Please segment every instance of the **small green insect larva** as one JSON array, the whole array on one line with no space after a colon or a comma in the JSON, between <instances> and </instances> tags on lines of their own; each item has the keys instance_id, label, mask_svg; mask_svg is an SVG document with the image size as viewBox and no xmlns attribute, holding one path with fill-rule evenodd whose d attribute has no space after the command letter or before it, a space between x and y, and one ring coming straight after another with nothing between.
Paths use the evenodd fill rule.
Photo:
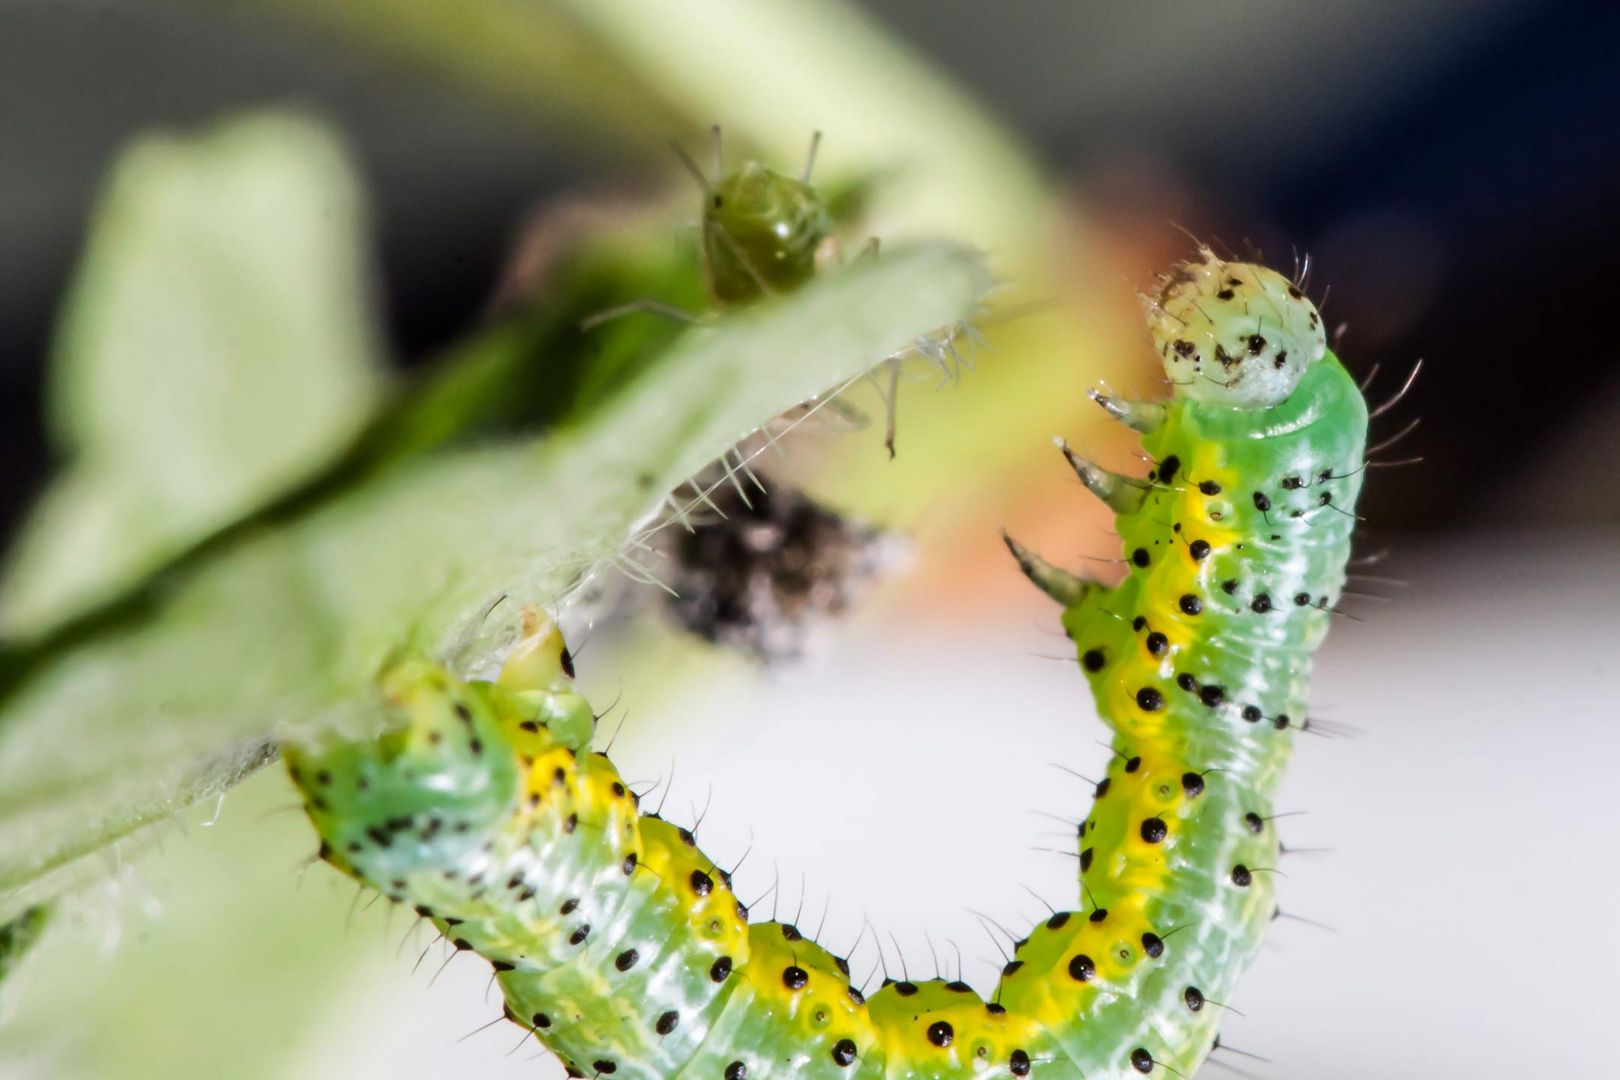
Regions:
<instances>
[{"instance_id":1,"label":"small green insect larva","mask_svg":"<svg viewBox=\"0 0 1620 1080\"><path fill-rule=\"evenodd\" d=\"M706 290L717 312L737 310L772 296L790 293L810 281L820 270L839 261L832 214L811 179L822 135L815 131L801 173L793 177L750 159L733 172L725 173L721 129L713 126L713 179L678 145L677 156L702 190L701 263ZM624 315L643 312L682 322L697 322L698 315L656 299L644 298L607 308L580 322L581 329L587 330ZM885 392L885 446L891 458L895 456L895 412L901 359L892 356L886 363L888 378ZM878 245L875 237L862 248L862 254L876 253Z\"/></svg>"},{"instance_id":2,"label":"small green insect larva","mask_svg":"<svg viewBox=\"0 0 1620 1080\"><path fill-rule=\"evenodd\" d=\"M823 200L810 181L821 135L815 132L802 173L795 178L751 160L729 174L723 174L719 127L714 128L716 181L711 182L684 153L682 159L703 189L702 246L705 281L712 299L720 309L746 304L766 296L790 292L812 279L832 234L831 217Z\"/></svg>"},{"instance_id":3,"label":"small green insect larva","mask_svg":"<svg viewBox=\"0 0 1620 1080\"><path fill-rule=\"evenodd\" d=\"M888 982L868 999L850 981L848 964L783 923L755 923L690 832L642 811L606 756L588 751L593 717L577 692L561 635L530 613L521 642L493 682L464 681L432 663L407 659L381 677L382 695L397 724L383 739L287 748L286 758L330 863L429 918L454 945L492 962L511 1018L559 1056L572 1075L657 1080L677 1077L942 1078L1036 1075L1057 1080L1192 1075L1214 1046L1219 1010L1274 913L1272 801L1304 710L1311 661L1343 584L1368 416L1359 391L1324 342L1316 309L1281 276L1256 265L1224 262L1207 252L1169 276L1149 307L1152 331L1176 393L1165 405L1100 400L1139 429L1156 466L1144 482L1114 476L1070 454L1084 482L1115 506L1130 574L1110 589L1055 568L1008 539L1023 571L1065 607L1063 620L1117 751L1080 839L1080 910L1055 912L1018 942L990 1002L959 981Z\"/></svg>"},{"instance_id":4,"label":"small green insect larva","mask_svg":"<svg viewBox=\"0 0 1620 1080\"><path fill-rule=\"evenodd\" d=\"M750 159L734 172L724 173L722 134L718 125L713 128L714 174L713 180L677 145L677 156L702 190L701 261L706 290L717 311L740 308L770 296L790 293L810 280L828 256L832 242L832 219L824 201L810 180L822 134L814 133L802 173L795 178ZM639 299L595 313L580 324L586 330L628 313L645 312L688 323L698 319L695 314L654 299Z\"/></svg>"}]
</instances>

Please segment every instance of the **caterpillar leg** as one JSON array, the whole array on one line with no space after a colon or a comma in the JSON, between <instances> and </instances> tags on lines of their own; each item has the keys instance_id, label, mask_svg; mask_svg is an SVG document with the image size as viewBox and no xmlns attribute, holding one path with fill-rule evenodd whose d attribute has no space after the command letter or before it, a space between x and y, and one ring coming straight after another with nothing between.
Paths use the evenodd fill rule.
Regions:
<instances>
[{"instance_id":1,"label":"caterpillar leg","mask_svg":"<svg viewBox=\"0 0 1620 1080\"><path fill-rule=\"evenodd\" d=\"M1151 433L1162 426L1168 414L1168 408L1165 404L1156 402L1137 402L1111 397L1094 388L1087 391L1088 396L1118 421L1143 434Z\"/></svg>"},{"instance_id":2,"label":"caterpillar leg","mask_svg":"<svg viewBox=\"0 0 1620 1080\"><path fill-rule=\"evenodd\" d=\"M1077 604L1091 591L1099 587L1097 582L1089 581L1053 565L1031 551L1003 531L1002 538L1023 573L1042 591L1065 607L1072 607Z\"/></svg>"},{"instance_id":3,"label":"caterpillar leg","mask_svg":"<svg viewBox=\"0 0 1620 1080\"><path fill-rule=\"evenodd\" d=\"M1118 514L1132 513L1140 508L1147 495L1148 487L1142 483L1125 476L1104 469L1091 462L1076 455L1062 439L1058 438L1054 441L1084 486Z\"/></svg>"}]
</instances>

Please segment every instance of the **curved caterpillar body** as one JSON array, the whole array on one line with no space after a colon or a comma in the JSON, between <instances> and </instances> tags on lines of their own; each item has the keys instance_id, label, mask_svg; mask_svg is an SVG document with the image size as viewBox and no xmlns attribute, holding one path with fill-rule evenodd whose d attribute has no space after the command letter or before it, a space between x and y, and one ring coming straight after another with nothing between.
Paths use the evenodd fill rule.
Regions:
<instances>
[{"instance_id":1,"label":"curved caterpillar body","mask_svg":"<svg viewBox=\"0 0 1620 1080\"><path fill-rule=\"evenodd\" d=\"M569 658L557 631L536 622L494 682L466 682L427 662L405 662L381 680L397 726L380 740L288 749L287 760L332 864L428 917L454 945L493 962L511 1020L529 1029L579 1077L654 1078L1132 1077L1157 1070L1189 1077L1214 1045L1218 1009L1274 913L1271 875L1279 847L1268 818L1294 730L1302 727L1310 659L1341 591L1367 415L1357 388L1325 346L1316 310L1283 278L1260 267L1205 256L1173 273L1149 308L1152 330L1177 393L1166 406L1099 400L1145 434L1156 467L1145 483L1108 474L1070 455L1083 480L1117 509L1130 575L1110 589L1062 572L1009 541L1025 572L1066 606L1063 620L1114 740L1115 758L1080 831L1080 908L1053 914L1019 943L988 1003L962 982L888 982L868 999L850 983L848 964L779 922L750 923L724 872L697 848L690 832L641 811L607 757L588 750L594 717L571 686Z\"/></svg>"}]
</instances>

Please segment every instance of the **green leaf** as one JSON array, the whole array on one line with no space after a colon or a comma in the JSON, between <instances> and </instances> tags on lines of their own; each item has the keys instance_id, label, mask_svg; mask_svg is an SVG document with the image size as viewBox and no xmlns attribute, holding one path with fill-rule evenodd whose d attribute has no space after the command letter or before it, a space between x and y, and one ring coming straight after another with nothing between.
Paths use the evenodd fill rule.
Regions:
<instances>
[{"instance_id":1,"label":"green leaf","mask_svg":"<svg viewBox=\"0 0 1620 1080\"><path fill-rule=\"evenodd\" d=\"M3 657L12 680L0 690L0 918L95 872L95 854L107 845L227 785L268 759L271 735L303 725L367 721L370 681L384 660L401 648L420 649L472 668L489 657L523 603L558 608L582 577L621 557L628 540L650 527L673 490L759 427L800 403L837 389L938 328L952 326L973 313L988 283L979 257L953 245L902 247L825 277L789 299L686 333L659 364L592 413L538 445L530 439L422 454L284 524L248 531L66 639L41 646L43 654Z\"/></svg>"},{"instance_id":2,"label":"green leaf","mask_svg":"<svg viewBox=\"0 0 1620 1080\"><path fill-rule=\"evenodd\" d=\"M213 531L297 480L345 443L372 412L384 384L363 245L362 197L355 177L338 143L313 121L269 112L230 122L197 139L145 137L121 157L95 214L89 241L67 303L51 366L48 407L54 441L67 463L14 549L0 596L0 630L11 636L34 631L129 585L200 536Z\"/></svg>"},{"instance_id":3,"label":"green leaf","mask_svg":"<svg viewBox=\"0 0 1620 1080\"><path fill-rule=\"evenodd\" d=\"M320 869L301 874L316 841L302 816L284 812L297 796L282 769L260 772L222 804L195 806L165 827L166 841L142 859L139 872L63 902L17 982L0 985L0 1002L8 1007L0 1032L0 1060L20 1064L30 1075L131 1080L170 1080L180 1077L280 1080L307 1075L294 1063L310 1053L311 1034L357 995L376 995L385 978L397 980L410 965L393 954L398 937L384 929L389 916L382 904L363 916L352 903L354 892ZM83 1025L85 1016L96 1016L93 1034Z\"/></svg>"}]
</instances>

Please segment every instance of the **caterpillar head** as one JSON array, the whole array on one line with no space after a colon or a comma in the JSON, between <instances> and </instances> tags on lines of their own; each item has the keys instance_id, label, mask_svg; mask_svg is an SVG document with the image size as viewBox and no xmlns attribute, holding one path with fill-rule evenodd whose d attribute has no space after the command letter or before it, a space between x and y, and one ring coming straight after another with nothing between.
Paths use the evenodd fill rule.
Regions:
<instances>
[{"instance_id":1,"label":"caterpillar head","mask_svg":"<svg viewBox=\"0 0 1620 1080\"><path fill-rule=\"evenodd\" d=\"M389 727L379 739L330 740L316 746L283 748L294 778L304 793L309 816L329 843L328 858L342 868L358 871L370 880L390 880L415 870L451 864L509 813L517 797L519 778L512 754L486 696L441 667L424 660L408 660L392 666L381 678L379 688Z\"/></svg>"},{"instance_id":2,"label":"caterpillar head","mask_svg":"<svg viewBox=\"0 0 1620 1080\"><path fill-rule=\"evenodd\" d=\"M1197 401L1250 409L1275 406L1288 398L1309 366L1325 355L1326 339L1321 317L1309 299L1286 277L1258 264L1224 261L1202 247L1198 259L1188 260L1162 276L1158 295L1144 298L1150 331L1167 375L1179 395Z\"/></svg>"},{"instance_id":3,"label":"caterpillar head","mask_svg":"<svg viewBox=\"0 0 1620 1080\"><path fill-rule=\"evenodd\" d=\"M709 287L717 302L724 304L746 303L770 293L791 291L814 276L818 251L831 233L830 216L822 199L809 183L750 161L740 169L722 178L707 191L702 228L704 257Z\"/></svg>"}]
</instances>

